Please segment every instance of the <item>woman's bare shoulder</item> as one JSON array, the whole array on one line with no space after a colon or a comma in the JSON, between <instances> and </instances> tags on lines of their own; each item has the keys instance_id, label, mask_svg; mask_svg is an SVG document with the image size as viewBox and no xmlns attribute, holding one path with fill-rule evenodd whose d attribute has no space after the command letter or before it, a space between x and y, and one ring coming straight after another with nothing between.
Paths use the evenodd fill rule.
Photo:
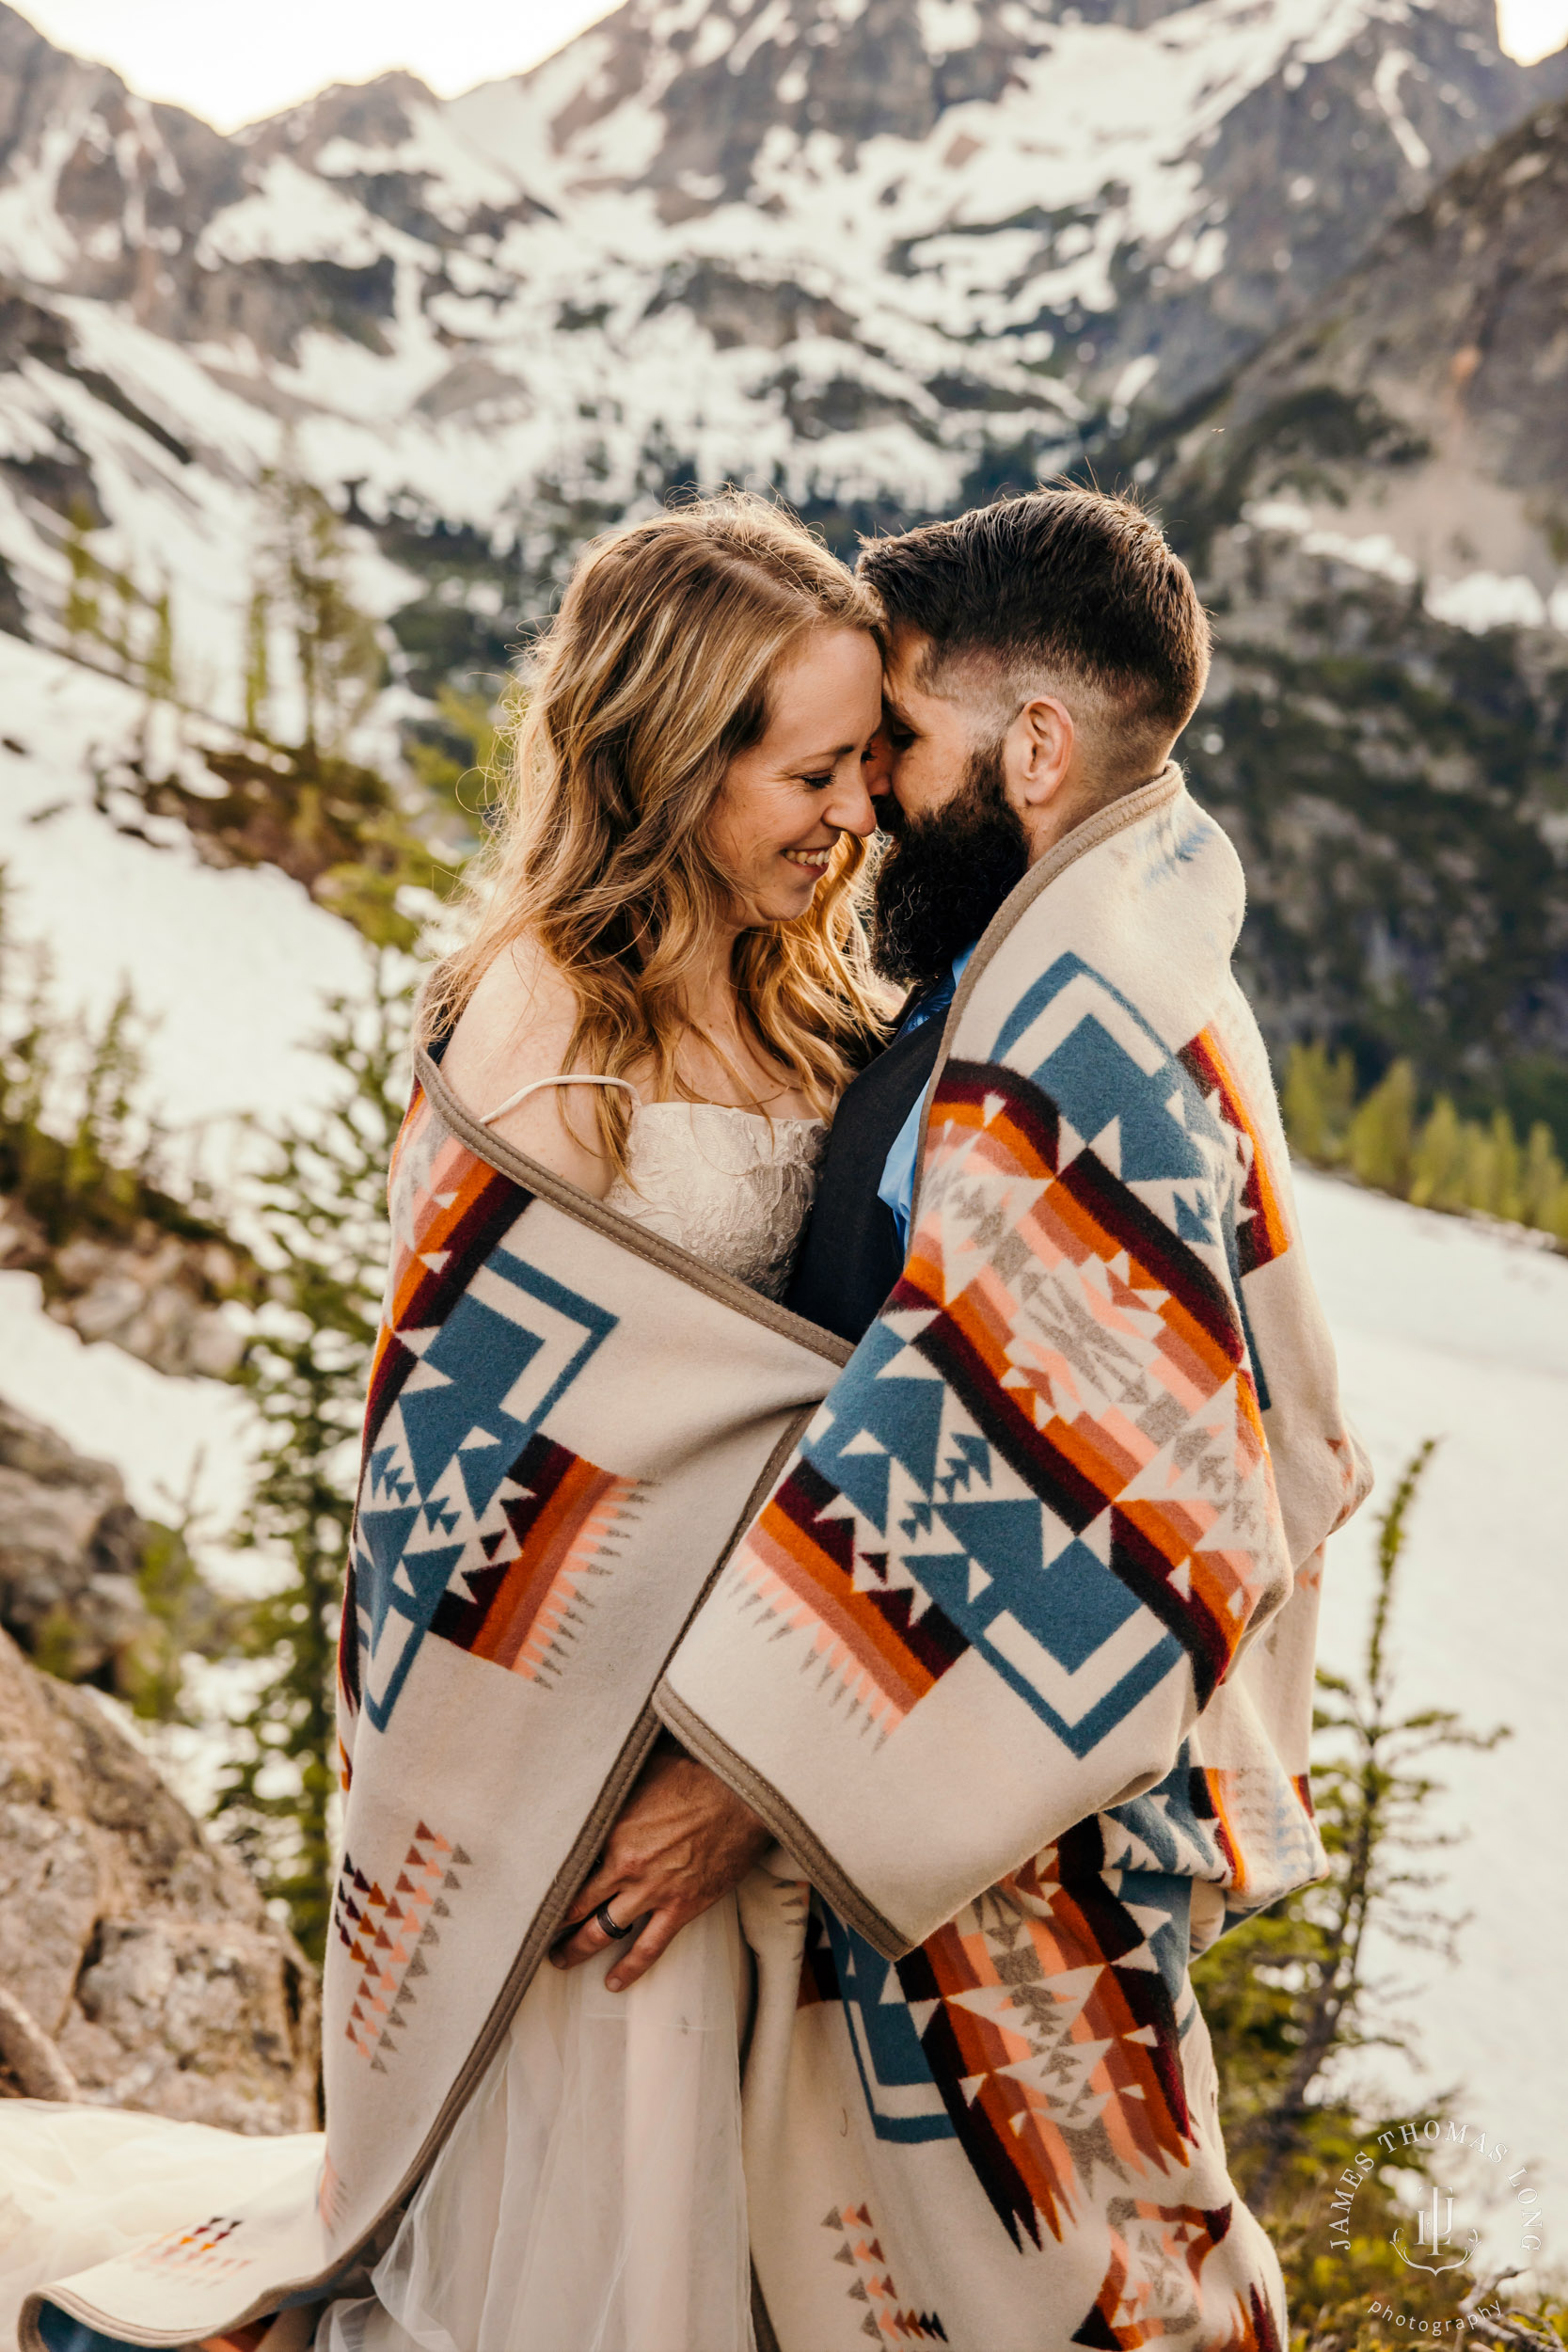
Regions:
<instances>
[{"instance_id":1,"label":"woman's bare shoulder","mask_svg":"<svg viewBox=\"0 0 1568 2352\"><path fill-rule=\"evenodd\" d=\"M451 1035L441 1066L450 1086L472 1115L483 1120L525 1086L565 1073L578 1010L577 997L566 977L535 942L523 939L499 954L482 976ZM567 1100L589 1092L588 1089L543 1089L494 1122L495 1134L598 1198L608 1189L613 1172L596 1150L595 1122L578 1114L568 1122L563 1114Z\"/></svg>"}]
</instances>

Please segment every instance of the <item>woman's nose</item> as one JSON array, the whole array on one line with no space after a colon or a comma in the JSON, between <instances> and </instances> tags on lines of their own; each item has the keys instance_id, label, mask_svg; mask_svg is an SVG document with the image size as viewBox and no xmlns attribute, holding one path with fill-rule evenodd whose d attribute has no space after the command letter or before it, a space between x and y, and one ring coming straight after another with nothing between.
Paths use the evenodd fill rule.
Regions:
<instances>
[{"instance_id":1,"label":"woman's nose","mask_svg":"<svg viewBox=\"0 0 1568 2352\"><path fill-rule=\"evenodd\" d=\"M852 832L864 838L875 830L877 821L863 764L857 760L847 773L836 779L823 815L825 821L839 830Z\"/></svg>"}]
</instances>

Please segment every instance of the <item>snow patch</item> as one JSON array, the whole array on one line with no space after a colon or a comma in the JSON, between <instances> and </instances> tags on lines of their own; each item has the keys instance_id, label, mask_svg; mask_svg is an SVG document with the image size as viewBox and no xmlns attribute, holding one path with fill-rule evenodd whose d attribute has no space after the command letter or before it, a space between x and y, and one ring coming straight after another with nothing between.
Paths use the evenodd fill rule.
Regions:
<instances>
[{"instance_id":1,"label":"snow patch","mask_svg":"<svg viewBox=\"0 0 1568 2352\"><path fill-rule=\"evenodd\" d=\"M386 233L379 234L364 206L285 155L269 158L253 191L216 215L204 230L196 250L196 260L206 268L261 260L287 262L325 260L350 269L372 265L386 247Z\"/></svg>"},{"instance_id":2,"label":"snow patch","mask_svg":"<svg viewBox=\"0 0 1568 2352\"><path fill-rule=\"evenodd\" d=\"M1478 634L1502 627L1543 628L1550 621L1557 627L1564 625L1556 615L1568 601L1568 594L1560 585L1549 602L1525 575L1501 575L1481 569L1456 580L1436 580L1426 590L1426 609L1438 620Z\"/></svg>"},{"instance_id":3,"label":"snow patch","mask_svg":"<svg viewBox=\"0 0 1568 2352\"><path fill-rule=\"evenodd\" d=\"M1356 569L1378 575L1404 588L1415 584L1418 568L1387 533L1372 533L1356 536L1313 526L1312 511L1295 500L1278 498L1248 503L1243 509L1243 519L1251 528L1282 532L1297 537L1304 552L1350 564Z\"/></svg>"},{"instance_id":4,"label":"snow patch","mask_svg":"<svg viewBox=\"0 0 1568 2352\"><path fill-rule=\"evenodd\" d=\"M1148 354L1133 359L1119 373L1112 390L1112 400L1118 405L1130 407L1158 373L1159 362L1157 355Z\"/></svg>"},{"instance_id":5,"label":"snow patch","mask_svg":"<svg viewBox=\"0 0 1568 2352\"><path fill-rule=\"evenodd\" d=\"M134 1507L145 1517L177 1523L193 1502L209 1543L230 1533L248 1498L261 1424L248 1397L230 1385L206 1379L171 1377L135 1359L106 1340L88 1345L71 1329L47 1315L36 1275L0 1271L0 1388L8 1401L57 1431L79 1454L110 1461L121 1474Z\"/></svg>"},{"instance_id":6,"label":"snow patch","mask_svg":"<svg viewBox=\"0 0 1568 2352\"><path fill-rule=\"evenodd\" d=\"M24 755L0 754L0 862L16 895L11 917L16 936L48 939L58 1004L102 1021L126 979L152 1026L148 1047L150 1092L169 1126L189 1132L192 1151L207 1131L221 1171L234 1148L222 1124L238 1113L256 1112L271 1121L304 1116L329 1085L330 1073L307 1046L321 1027L324 996L365 994L368 962L356 933L275 869L220 871L201 865L191 847L157 848L119 834L92 806L92 766L133 741L142 707L133 691L12 638L0 635L0 698L8 732Z\"/></svg>"},{"instance_id":7,"label":"snow patch","mask_svg":"<svg viewBox=\"0 0 1568 2352\"><path fill-rule=\"evenodd\" d=\"M1414 1449L1429 1435L1440 1439L1413 1516L1395 1605L1393 1638L1402 1705L1454 1707L1475 1729L1507 1724L1513 1736L1492 1754L1437 1756L1433 1826L1464 1841L1425 1861L1441 1875L1437 1898L1451 1913L1472 1915L1461 1936L1459 1965L1404 1947L1379 1950L1373 1965L1411 1986L1422 2073L1390 2057L1376 2062L1417 2112L1440 2086L1464 2084L1463 2111L1506 2141L1551 2201L1568 2187L1561 2145L1561 2085L1568 2080L1568 2025L1558 1992L1565 1915L1560 1878L1541 1865L1541 1808L1561 1786L1560 1693L1568 1675L1568 1616L1561 1598L1568 1564L1568 1262L1529 1237L1408 1206L1305 1170L1296 1182L1310 1263L1335 1335L1347 1409L1371 1452L1380 1482L1370 1504L1329 1548L1321 1655L1335 1670L1354 1671L1365 1645L1377 1516Z\"/></svg>"},{"instance_id":8,"label":"snow patch","mask_svg":"<svg viewBox=\"0 0 1568 2352\"><path fill-rule=\"evenodd\" d=\"M1404 50L1389 49L1380 57L1372 80L1373 94L1410 168L1423 173L1431 169L1431 152L1411 123L1399 99L1399 86L1406 72L1416 70L1414 58Z\"/></svg>"}]
</instances>

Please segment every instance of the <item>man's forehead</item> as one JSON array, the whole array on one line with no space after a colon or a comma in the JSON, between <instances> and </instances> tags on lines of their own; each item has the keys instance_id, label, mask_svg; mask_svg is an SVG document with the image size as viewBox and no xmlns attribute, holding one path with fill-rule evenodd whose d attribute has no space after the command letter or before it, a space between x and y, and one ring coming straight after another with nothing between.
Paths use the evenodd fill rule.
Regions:
<instances>
[{"instance_id":1,"label":"man's forehead","mask_svg":"<svg viewBox=\"0 0 1568 2352\"><path fill-rule=\"evenodd\" d=\"M971 725L975 707L993 699L1001 671L979 651L956 654L943 650L928 633L906 626L895 631L884 666L883 691L885 707L895 719L925 731L952 724Z\"/></svg>"},{"instance_id":2,"label":"man's forehead","mask_svg":"<svg viewBox=\"0 0 1568 2352\"><path fill-rule=\"evenodd\" d=\"M895 628L891 639L884 666L884 687L887 699L892 703L930 697L932 691L930 680L935 644L927 633L906 626Z\"/></svg>"}]
</instances>

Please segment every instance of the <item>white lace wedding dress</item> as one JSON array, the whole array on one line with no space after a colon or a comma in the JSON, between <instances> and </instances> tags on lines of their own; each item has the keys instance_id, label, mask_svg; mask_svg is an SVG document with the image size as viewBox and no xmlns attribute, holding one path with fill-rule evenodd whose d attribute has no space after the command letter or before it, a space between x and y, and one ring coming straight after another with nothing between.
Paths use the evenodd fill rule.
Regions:
<instances>
[{"instance_id":1,"label":"white lace wedding dress","mask_svg":"<svg viewBox=\"0 0 1568 2352\"><path fill-rule=\"evenodd\" d=\"M687 1928L650 1972L621 1995L606 1992L607 1956L566 1973L545 1967L520 2005L508 2037L411 2202L365 2294L331 2305L315 2334L318 2352L752 2352L750 2266L740 2135L739 2053L751 1984L733 1895ZM158 2233L209 2196L227 2137L150 2118L14 2103L0 2104L0 2345L14 2341L15 2313L27 2291ZM629 1132L629 1178L615 1184L607 1204L769 1296L782 1295L814 1192L826 1129L817 1120L776 1120L712 1104L639 1105Z\"/></svg>"}]
</instances>

